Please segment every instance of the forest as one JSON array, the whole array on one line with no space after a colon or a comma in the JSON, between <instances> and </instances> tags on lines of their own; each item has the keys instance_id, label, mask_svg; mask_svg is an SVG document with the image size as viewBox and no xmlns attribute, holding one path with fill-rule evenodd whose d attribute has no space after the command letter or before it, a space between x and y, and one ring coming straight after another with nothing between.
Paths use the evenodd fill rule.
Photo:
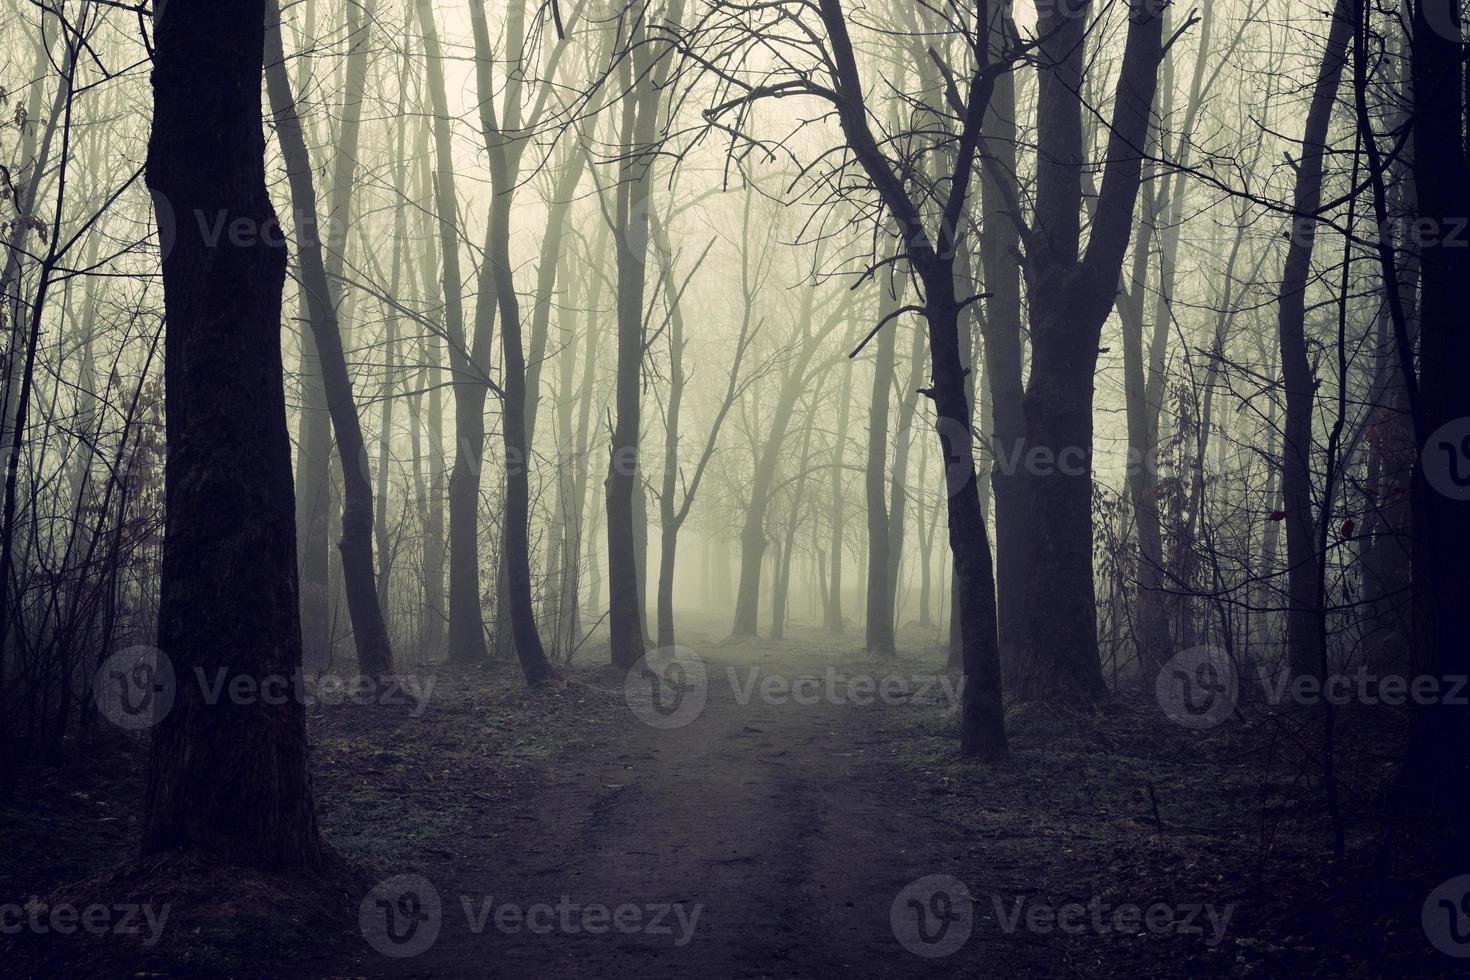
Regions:
<instances>
[{"instance_id":1,"label":"forest","mask_svg":"<svg viewBox=\"0 0 1470 980\"><path fill-rule=\"evenodd\" d=\"M0 0L0 976L49 977L615 978L1464 976L1470 937L1470 2L1421 0Z\"/></svg>"}]
</instances>

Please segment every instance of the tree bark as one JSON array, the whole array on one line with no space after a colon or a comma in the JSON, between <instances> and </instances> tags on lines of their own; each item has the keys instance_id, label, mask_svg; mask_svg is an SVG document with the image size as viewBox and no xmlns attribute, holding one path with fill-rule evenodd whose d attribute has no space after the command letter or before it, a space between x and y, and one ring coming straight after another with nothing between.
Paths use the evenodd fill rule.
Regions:
<instances>
[{"instance_id":1,"label":"tree bark","mask_svg":"<svg viewBox=\"0 0 1470 980\"><path fill-rule=\"evenodd\" d=\"M165 534L160 586L159 645L178 677L173 705L154 730L143 832L144 853L193 847L229 861L271 869L317 868L322 860L309 775L303 703L293 697L208 704L193 671L243 678L289 682L302 667L291 465L280 346L281 300L288 255L267 233L280 234L265 184L261 96L266 7L259 1L219 6L194 0L172 0L155 20L154 113L146 167L147 186L179 219L162 245L166 323L166 396ZM242 222L262 233L241 244L224 237L212 245L196 217Z\"/></svg>"},{"instance_id":2,"label":"tree bark","mask_svg":"<svg viewBox=\"0 0 1470 980\"><path fill-rule=\"evenodd\" d=\"M902 624L898 600L906 532L909 491L907 482L911 449L913 421L917 408L917 389L921 386L925 331L920 326L913 329L909 355L909 376L900 390L901 403L894 439L894 458L889 490L890 506L888 535L889 565L887 583L887 601L895 630ZM986 510L982 500L982 513Z\"/></svg>"},{"instance_id":3,"label":"tree bark","mask_svg":"<svg viewBox=\"0 0 1470 980\"><path fill-rule=\"evenodd\" d=\"M1317 551L1317 523L1312 504L1313 416L1316 384L1307 349L1305 317L1306 292L1310 278L1315 226L1309 217L1321 207L1324 163L1329 126L1348 53L1352 24L1347 0L1338 3L1308 111L1293 198L1294 220L1278 295L1278 329L1285 403L1282 482L1287 552L1287 643L1290 668L1294 676L1319 674L1324 642L1319 583L1323 558Z\"/></svg>"},{"instance_id":4,"label":"tree bark","mask_svg":"<svg viewBox=\"0 0 1470 980\"><path fill-rule=\"evenodd\" d=\"M1037 26L1041 37L1035 222L1026 267L1032 347L1031 367L1023 400L1026 460L1037 460L1025 479L1030 509L1027 542L1027 630L1020 690L1022 696L1072 702L1091 702L1107 696L1098 653L1094 580L1092 505L1093 394L1101 328L1112 310L1123 261L1130 241L1143 153L1163 51L1163 11L1149 0L1131 0L1126 44L1113 112L1103 181L1085 254L1081 246L1083 147L1081 88L1089 7L1049 8Z\"/></svg>"},{"instance_id":5,"label":"tree bark","mask_svg":"<svg viewBox=\"0 0 1470 980\"><path fill-rule=\"evenodd\" d=\"M365 677L383 677L393 672L393 656L378 596L373 560L373 494L370 466L347 365L336 310L335 291L323 260L319 217L311 164L285 65L279 9L275 0L266 0L266 82L294 204L302 295L309 304L306 311L322 376L322 386L336 438L342 477L343 503L339 549L342 560L343 581L357 654L358 668ZM355 144L356 119L344 119L344 132L351 127Z\"/></svg>"},{"instance_id":6,"label":"tree bark","mask_svg":"<svg viewBox=\"0 0 1470 980\"><path fill-rule=\"evenodd\" d=\"M520 155L520 90L518 80L506 87L504 121L495 119L488 29L481 0L470 0L482 132L490 162L492 194L483 273L489 273L500 312L503 364L501 421L506 473L505 523L502 529L506 595L516 654L528 685L535 686L561 676L545 654L536 620L530 568L529 521L529 432L527 420L528 392L519 303L515 288L510 251L510 214ZM518 79L523 55L525 4L512 3L507 23L513 79ZM475 352L489 349L488 327L483 334L479 325L486 318L483 287L476 320Z\"/></svg>"},{"instance_id":7,"label":"tree bark","mask_svg":"<svg viewBox=\"0 0 1470 980\"><path fill-rule=\"evenodd\" d=\"M662 102L662 91L673 61L667 46L655 46L649 35L646 10L641 8L633 14L628 42L629 56L624 59L624 97L621 134L623 159L620 166L614 234L617 262L617 340L616 415L606 489L609 583L609 612L612 663L625 669L634 666L645 654L644 595L639 588L639 567L634 495L642 493L639 460L644 299L655 143ZM684 0L673 0L663 14L667 25L678 25L682 19Z\"/></svg>"},{"instance_id":8,"label":"tree bark","mask_svg":"<svg viewBox=\"0 0 1470 980\"><path fill-rule=\"evenodd\" d=\"M1424 466L1450 458L1456 488L1465 446L1436 433L1448 423L1470 417L1470 386L1463 383L1463 368L1470 360L1470 336L1463 323L1464 289L1470 278L1470 251L1462 240L1448 242L1448 231L1470 213L1470 165L1464 145L1465 110L1463 48L1460 42L1458 6L1446 0L1424 0L1415 6L1412 28L1413 90L1413 169L1419 216L1435 221L1442 238L1420 250L1419 384L1410 390L1422 463L1416 468L1414 503L1414 631L1425 667L1448 684L1470 673L1470 575L1470 501L1429 486ZM1470 711L1442 699L1422 713L1406 763L1407 805L1424 812L1444 831L1439 854L1445 872L1462 860L1470 839ZM1412 377L1413 356L1401 321L1397 346L1406 377Z\"/></svg>"},{"instance_id":9,"label":"tree bark","mask_svg":"<svg viewBox=\"0 0 1470 980\"><path fill-rule=\"evenodd\" d=\"M493 298L486 304L484 277L480 285L480 306L477 310L473 347L465 338L456 189L442 51L433 9L429 0L413 0L423 37L434 137L435 205L442 256L443 328L448 345L456 421L456 445L453 469L449 478L449 597L448 630L449 659L459 663L479 663L487 659L481 602L478 518L479 481L483 463L484 405L487 392L488 353L494 306Z\"/></svg>"},{"instance_id":10,"label":"tree bark","mask_svg":"<svg viewBox=\"0 0 1470 980\"><path fill-rule=\"evenodd\" d=\"M1009 73L997 78L982 130L981 211L982 234L977 247L986 290L991 294L981 326L992 428L985 432L992 459L989 476L994 505L998 627L1002 668L1008 684L1016 681L1024 632L1027 540L1029 522L1025 472L1017 463L1025 448L1020 238L1012 211L1019 206L1015 77ZM999 48L1014 30L999 4L990 27L992 49Z\"/></svg>"},{"instance_id":11,"label":"tree bark","mask_svg":"<svg viewBox=\"0 0 1470 980\"><path fill-rule=\"evenodd\" d=\"M883 657L896 656L893 616L893 592L890 582L890 519L885 495L887 482L889 407L896 353L896 327L890 325L880 332L875 346L874 371L868 417L869 429L864 485L867 514L868 560L866 587L865 645L868 653ZM878 306L880 319L892 313L899 306L894 284L891 280L885 287Z\"/></svg>"},{"instance_id":12,"label":"tree bark","mask_svg":"<svg viewBox=\"0 0 1470 980\"><path fill-rule=\"evenodd\" d=\"M926 392L934 401L945 470L950 543L961 594L960 610L965 681L961 710L960 736L962 757L999 760L1007 755L999 660L994 583L991 555L977 490L970 403L960 340L960 317L964 302L955 295L955 256L960 218L964 210L982 124L995 78L983 48L963 106L956 159L941 223L933 238L925 230L921 214L890 167L868 125L861 81L840 0L820 0L820 10L832 48L836 89L832 97L847 144L900 228L908 260L924 282L924 314L929 328L932 386ZM985 4L979 6L979 24L988 24Z\"/></svg>"},{"instance_id":13,"label":"tree bark","mask_svg":"<svg viewBox=\"0 0 1470 980\"><path fill-rule=\"evenodd\" d=\"M844 481L847 439L850 422L852 365L850 360L844 367L839 399L840 403L838 422L834 438L831 486L829 562L830 566L824 615L824 629L834 635L843 635L846 625L843 607L843 562L845 550L846 500Z\"/></svg>"}]
</instances>

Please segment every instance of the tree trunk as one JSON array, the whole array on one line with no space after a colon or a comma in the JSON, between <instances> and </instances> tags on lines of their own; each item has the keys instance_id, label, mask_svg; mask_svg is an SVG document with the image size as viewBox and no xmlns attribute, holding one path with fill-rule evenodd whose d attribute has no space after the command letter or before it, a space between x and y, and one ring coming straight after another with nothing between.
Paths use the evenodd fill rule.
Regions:
<instances>
[{"instance_id":1,"label":"tree trunk","mask_svg":"<svg viewBox=\"0 0 1470 980\"><path fill-rule=\"evenodd\" d=\"M628 42L629 56L623 60L624 92L621 135L622 149L614 233L617 262L617 335L616 416L606 488L609 582L609 613L612 663L625 669L634 666L645 653L644 594L639 587L640 580L634 494L642 494L639 461L644 300L652 184L653 149L661 110L663 84L670 70L671 58L667 48L655 48L648 32L647 11L634 12ZM682 18L683 0L673 0L665 12L665 24L678 25Z\"/></svg>"},{"instance_id":2,"label":"tree trunk","mask_svg":"<svg viewBox=\"0 0 1470 980\"><path fill-rule=\"evenodd\" d=\"M842 592L846 498L844 484L847 435L850 422L852 361L844 365L837 427L835 431L831 483L830 529L829 559L831 568L827 589L827 600L824 613L824 629L834 635L842 635L845 630Z\"/></svg>"},{"instance_id":3,"label":"tree trunk","mask_svg":"<svg viewBox=\"0 0 1470 980\"><path fill-rule=\"evenodd\" d=\"M1027 629L1020 692L1025 696L1076 702L1094 701L1107 695L1098 654L1093 564L1092 481L1093 394L1101 330L1112 309L1123 261L1129 245L1140 180L1141 151L1147 136L1163 46L1163 11L1148 0L1131 0L1127 39L1113 112L1103 181L1085 254L1081 247L1081 178L1084 165L1081 90L1088 3L1068 10L1049 9L1037 27L1043 38L1038 109L1038 154L1035 227L1026 267L1033 358L1023 400L1029 515L1027 543Z\"/></svg>"},{"instance_id":4,"label":"tree trunk","mask_svg":"<svg viewBox=\"0 0 1470 980\"><path fill-rule=\"evenodd\" d=\"M423 489L418 504L423 541L422 562L422 600L419 635L419 656L426 659L436 659L443 647L447 617L445 611L445 516L446 476L444 444L441 328L430 327L421 339L423 370L419 399L428 403L427 411L419 420L423 424L428 474L427 487ZM418 266L424 298L432 297L440 286L439 253L434 242L441 241L438 217L425 209L417 209L423 252ZM426 200L434 196L428 140L433 124L429 122L420 128L416 141L415 157L420 161L417 200Z\"/></svg>"},{"instance_id":5,"label":"tree trunk","mask_svg":"<svg viewBox=\"0 0 1470 980\"><path fill-rule=\"evenodd\" d=\"M483 458L485 400L493 298L484 314L478 307L473 348L465 338L453 148L442 55L433 8L427 0L414 0L423 39L434 134L435 204L442 261L442 290L444 302L444 333L448 344L456 420L456 455L449 481L449 592L448 637L450 661L462 663L484 662L487 658L481 602L478 524L478 491ZM486 307L485 284L482 277L479 306Z\"/></svg>"},{"instance_id":6,"label":"tree trunk","mask_svg":"<svg viewBox=\"0 0 1470 980\"><path fill-rule=\"evenodd\" d=\"M341 126L333 142L335 154L324 236L316 205L305 211L294 187L313 182L304 130L296 114L290 81L283 64L274 71L275 55L267 56L267 79L286 98L291 120L280 134L283 143L298 136L297 164L286 161L292 182L303 272L307 271L305 232L318 252L317 266L324 264L326 290L313 286L303 276L299 288L300 307L311 329L302 333L300 373L301 394L297 486L297 516L300 539L303 599L303 624L308 659L323 663L329 660L335 638L336 596L328 545L334 530L338 530L343 581L354 631L358 630L360 611L370 632L372 616L358 592L365 575L360 565L366 551L367 575L371 575L371 530L362 531L360 487L344 485L343 514L334 514L330 465L334 430L342 464L367 468L367 459L342 455L340 379L334 378L331 349L342 346L334 284L342 274L368 50L366 25L374 21L371 1L363 9L352 3L346 10L349 51L346 65ZM325 324L317 311L328 302L337 340L324 346L317 333ZM279 6L271 5L267 14L275 28L273 39L268 27L267 41L282 50ZM359 660L363 657L363 640L355 635ZM273 115L281 116L277 97L272 95ZM371 521L371 500L366 510Z\"/></svg>"},{"instance_id":7,"label":"tree trunk","mask_svg":"<svg viewBox=\"0 0 1470 980\"><path fill-rule=\"evenodd\" d=\"M529 534L529 446L527 374L519 306L510 255L510 217L521 144L505 136L495 118L488 29L480 0L470 0L482 132L490 162L492 192L483 275L489 272L500 311L503 364L501 420L506 472L505 522L502 530L505 591L516 654L528 685L535 686L560 676L547 657L537 627L531 577ZM511 77L517 79L523 53L525 4L513 3L505 30L510 40L509 60L516 68ZM520 127L519 82L515 81L507 88L504 126L510 132ZM477 307L474 352L486 351L482 362L488 362L489 330L482 335L480 325L489 315ZM549 265L555 266L554 252Z\"/></svg>"},{"instance_id":8,"label":"tree trunk","mask_svg":"<svg viewBox=\"0 0 1470 980\"><path fill-rule=\"evenodd\" d=\"M918 626L928 629L935 625L932 615L932 567L934 534L933 529L937 521L937 509L935 522L931 523L927 514L929 494L921 493L916 496L916 520L920 541L920 581ZM921 443L919 472L926 480L929 469L929 444L927 440ZM1002 665L1004 668L1004 652L1002 648Z\"/></svg>"},{"instance_id":9,"label":"tree trunk","mask_svg":"<svg viewBox=\"0 0 1470 980\"><path fill-rule=\"evenodd\" d=\"M784 535L773 576L771 640L776 641L783 639L789 613L790 573L797 532L800 526L809 471L812 425L807 425L803 431L802 447L798 463L798 475L794 489Z\"/></svg>"},{"instance_id":10,"label":"tree trunk","mask_svg":"<svg viewBox=\"0 0 1470 980\"><path fill-rule=\"evenodd\" d=\"M155 21L154 114L146 168L147 186L178 215L243 222L260 233L243 242L210 240L198 221L179 220L163 246L163 280L167 328L165 382L166 409L165 534L160 585L159 645L179 678L172 707L155 727L143 830L144 853L194 847L229 861L272 869L318 867L322 859L310 784L303 704L293 696L208 705L194 672L288 683L302 667L293 498L280 343L281 299L287 261L265 184L261 102L265 9L263 3L207 4L196 0L173 0Z\"/></svg>"},{"instance_id":11,"label":"tree trunk","mask_svg":"<svg viewBox=\"0 0 1470 980\"><path fill-rule=\"evenodd\" d=\"M1413 25L1413 167L1419 217L1432 220L1443 237L1420 250L1420 367L1415 411L1416 435L1423 454L1416 472L1414 503L1414 631L1425 666L1449 686L1470 673L1470 629L1465 618L1470 601L1470 508L1460 471L1465 455L1463 420L1470 415L1470 386L1463 382L1464 365L1470 362L1470 336L1463 323L1464 289L1470 278L1470 249L1447 233L1470 213L1470 165L1464 145L1465 103L1458 6L1446 0L1424 0L1415 6ZM1406 762L1407 805L1427 815L1435 827L1446 828L1439 854L1444 872L1462 862L1470 835L1470 711L1442 698L1421 714ZM1406 377L1412 377L1412 354L1402 321L1396 327L1400 357ZM1440 479L1430 486L1429 466Z\"/></svg>"},{"instance_id":12,"label":"tree trunk","mask_svg":"<svg viewBox=\"0 0 1470 980\"><path fill-rule=\"evenodd\" d=\"M601 335L598 325L602 287L602 276L590 274L591 285L588 306L587 331L584 343L582 387L578 396L579 402L575 454L571 530L573 535L566 550L566 559L570 563L569 576L563 595L568 604L565 634L573 645L580 629L580 596L579 591L582 552L591 466L590 449L591 413L596 385L597 354ZM606 241L606 231L600 228L592 252L586 257L589 263L600 261ZM594 608L598 589L594 588L591 593ZM591 563L594 577L598 574L595 563Z\"/></svg>"},{"instance_id":13,"label":"tree trunk","mask_svg":"<svg viewBox=\"0 0 1470 980\"><path fill-rule=\"evenodd\" d=\"M889 515L885 498L887 482L889 407L896 353L896 325L890 322L879 332L874 355L874 372L869 410L868 444L864 483L867 512L868 559L866 589L865 645L868 653L883 657L896 656L893 616L893 593L889 578L891 573ZM880 321L899 306L892 281L884 289L878 307Z\"/></svg>"},{"instance_id":14,"label":"tree trunk","mask_svg":"<svg viewBox=\"0 0 1470 980\"><path fill-rule=\"evenodd\" d=\"M1172 655L1165 590L1164 557L1157 489L1158 438L1158 407L1150 403L1149 373L1154 367L1145 354L1144 298L1147 293L1148 269L1157 217L1157 196L1150 192L1145 198L1144 212L1134 249L1130 289L1119 290L1118 311L1122 328L1125 408L1129 451L1126 477L1138 549L1136 569L1136 615L1135 638L1143 689L1152 692L1158 669Z\"/></svg>"},{"instance_id":15,"label":"tree trunk","mask_svg":"<svg viewBox=\"0 0 1470 980\"><path fill-rule=\"evenodd\" d=\"M336 438L341 468L343 504L339 545L345 593L357 652L358 668L364 677L382 677L393 673L393 656L378 596L373 565L373 494L370 466L347 365L336 310L335 291L323 260L319 218L311 164L285 66L279 11L275 0L266 0L266 81L295 207L302 298L308 300L307 315L322 377L322 385ZM355 144L356 119L344 118L344 135L350 127Z\"/></svg>"},{"instance_id":16,"label":"tree trunk","mask_svg":"<svg viewBox=\"0 0 1470 980\"><path fill-rule=\"evenodd\" d=\"M949 538L955 566L961 622L962 654L965 682L962 699L961 756L1000 760L1008 755L1001 687L994 576L990 547L977 492L970 406L965 391L965 371L960 352L959 307L953 291L953 270L945 268L925 278L926 316L929 330L934 402L945 473Z\"/></svg>"},{"instance_id":17,"label":"tree trunk","mask_svg":"<svg viewBox=\"0 0 1470 980\"><path fill-rule=\"evenodd\" d=\"M390 480L395 401L399 396L400 376L399 323L398 304L402 282L401 267L404 260L403 245L407 238L406 197L408 186L406 151L405 147L407 126L399 126L397 131L394 170L395 186L402 190L394 203L393 236L388 303L384 304L385 332L384 344L385 366L380 423L375 526L377 535L378 573L377 577L379 604L387 616L390 579L393 561L389 523L388 495ZM400 97L406 101L409 52L405 43L403 72L400 83Z\"/></svg>"},{"instance_id":18,"label":"tree trunk","mask_svg":"<svg viewBox=\"0 0 1470 980\"><path fill-rule=\"evenodd\" d=\"M994 505L998 624L1002 666L1009 684L1016 681L1026 604L1025 567L1029 521L1025 471L1016 463L1024 452L1026 434L1023 407L1023 364L1020 250L1019 235L1010 211L1020 199L1017 177L1015 77L1009 72L997 79L982 131L984 154L981 175L982 229L978 250L986 290L990 293L983 322L985 368L992 429L983 433L991 451L990 482ZM992 47L1001 38L1000 14L992 23Z\"/></svg>"},{"instance_id":19,"label":"tree trunk","mask_svg":"<svg viewBox=\"0 0 1470 980\"><path fill-rule=\"evenodd\" d=\"M1321 206L1324 158L1331 116L1347 57L1352 28L1349 8L1343 0L1334 15L1308 112L1293 199L1295 215L1278 297L1278 328L1286 408L1283 426L1282 479L1287 551L1287 642L1290 668L1294 676L1320 674L1325 646L1319 586L1323 557L1317 551L1317 522L1312 506L1313 414L1316 386L1308 354L1305 324L1306 290L1310 279L1315 227L1310 218Z\"/></svg>"}]
</instances>

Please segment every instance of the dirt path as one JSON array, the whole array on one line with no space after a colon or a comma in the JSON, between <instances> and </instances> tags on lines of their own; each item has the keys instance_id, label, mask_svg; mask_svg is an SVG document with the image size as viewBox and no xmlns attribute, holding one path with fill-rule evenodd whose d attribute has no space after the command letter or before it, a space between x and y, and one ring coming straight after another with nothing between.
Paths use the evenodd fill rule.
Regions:
<instances>
[{"instance_id":1,"label":"dirt path","mask_svg":"<svg viewBox=\"0 0 1470 980\"><path fill-rule=\"evenodd\" d=\"M395 954L424 948L410 957L364 953L355 971L379 977L703 977L928 976L961 968L970 976L985 957L979 935L942 961L911 953L896 937L889 915L902 888L927 875L965 876L957 865L973 851L888 764L870 726L870 713L886 709L841 703L849 689L839 682L836 699L827 694L829 660L812 656L775 660L747 648L705 648L708 701L695 719L682 727L661 729L640 722L631 711L615 738L554 775L512 816L487 812L483 825L463 827L442 866L423 869L423 878L393 880L377 890L374 928L398 930L378 943ZM928 938L939 935L951 897L922 886L899 917L925 915ZM787 684L802 684L802 704L791 698ZM768 698L751 682L775 685ZM949 943L966 927L952 923Z\"/></svg>"}]
</instances>

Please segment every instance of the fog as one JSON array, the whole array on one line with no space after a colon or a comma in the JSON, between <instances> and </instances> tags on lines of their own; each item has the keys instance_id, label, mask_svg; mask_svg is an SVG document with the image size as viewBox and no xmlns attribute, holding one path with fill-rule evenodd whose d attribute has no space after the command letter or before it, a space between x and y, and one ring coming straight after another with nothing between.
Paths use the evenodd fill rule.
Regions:
<instances>
[{"instance_id":1,"label":"fog","mask_svg":"<svg viewBox=\"0 0 1470 980\"><path fill-rule=\"evenodd\" d=\"M0 195L4 488L0 524L0 807L14 847L0 865L0 937L23 975L529 976L1138 975L1445 973L1470 951L1470 722L1460 690L1470 675L1470 392L1463 309L1470 258L1470 89L1461 3L1130 0L962 3L894 0L299 0L7 1L0 11Z\"/></svg>"}]
</instances>

